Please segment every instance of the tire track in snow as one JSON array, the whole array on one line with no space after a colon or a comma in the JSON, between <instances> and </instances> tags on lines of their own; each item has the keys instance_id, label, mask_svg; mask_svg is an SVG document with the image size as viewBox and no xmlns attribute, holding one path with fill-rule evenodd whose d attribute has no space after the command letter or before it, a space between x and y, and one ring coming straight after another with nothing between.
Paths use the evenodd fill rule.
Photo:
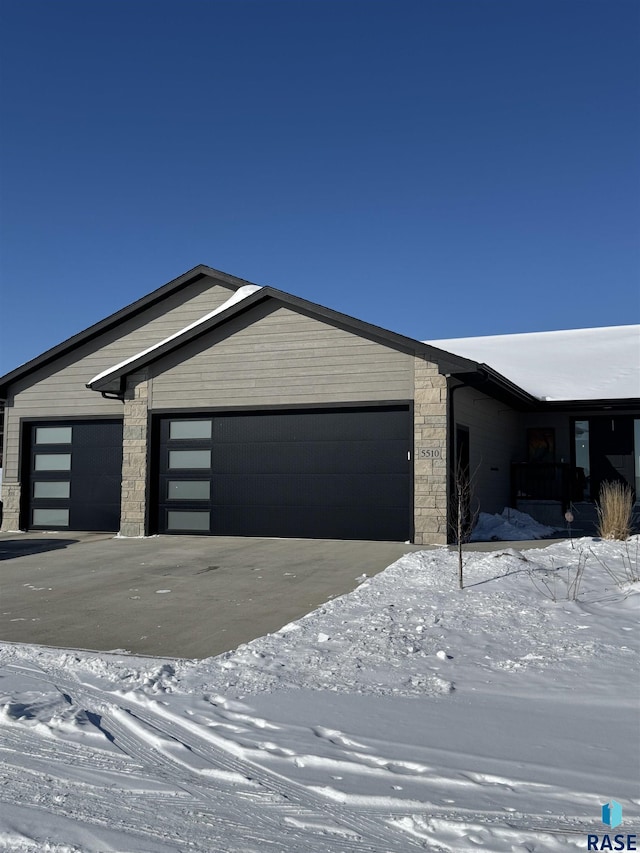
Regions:
<instances>
[{"instance_id":1,"label":"tire track in snow","mask_svg":"<svg viewBox=\"0 0 640 853\"><path fill-rule=\"evenodd\" d=\"M71 821L81 827L89 827L128 834L138 850L161 850L170 853L189 849L180 845L184 837L188 837L190 825L187 809L172 811L171 821L159 822L158 815L167 803L167 797L160 801L153 795L147 796L141 791L132 796L130 792L118 791L112 787L100 788L71 780L59 779L53 784L54 773L12 765L2 767L2 786L0 790L0 817L5 809L8 818L0 821L0 828L11 824L12 806L61 817ZM30 823L37 832L38 820L31 818Z\"/></svg>"},{"instance_id":2,"label":"tire track in snow","mask_svg":"<svg viewBox=\"0 0 640 853\"><path fill-rule=\"evenodd\" d=\"M423 842L400 833L386 822L392 815L373 809L346 807L338 803L326 801L303 785L243 758L236 757L227 749L213 742L211 733L204 733L200 725L168 712L165 706L152 699L145 705L119 693L115 701L109 699L109 693L70 678L68 673L53 666L47 671L12 663L6 666L21 675L47 681L57 689L68 693L76 704L100 714L102 725L126 754L153 770L154 778L175 786L218 810L224 803L226 821L237 829L256 835L256 840L265 840L260 828L278 836L287 827L287 850L315 851L319 831L324 836L318 840L318 853L327 853L329 839L333 836L340 852L357 851L376 853L396 850L399 842L407 849L413 847L424 849ZM238 799L252 793L235 790L230 795L198 773L153 746L154 763L149 762L149 741L155 737L167 737L205 760L215 768L243 775L248 781L260 784L260 810L252 813L251 826L247 826L247 810L238 804ZM309 829L299 838L300 848L293 847L297 827ZM152 702L156 705L154 713L147 708ZM399 808L397 817L407 813ZM146 735L140 724L149 727Z\"/></svg>"},{"instance_id":3,"label":"tire track in snow","mask_svg":"<svg viewBox=\"0 0 640 853\"><path fill-rule=\"evenodd\" d=\"M50 741L32 734L21 726L22 743L29 761L44 743L46 758L31 763L44 764L43 772L26 769L23 762L7 762L3 790L0 796L6 803L18 805L29 803L31 807L64 815L73 813L78 822L131 831L126 821L122 820L123 811L132 815L131 826L136 827L141 821L147 826L142 836L138 830L132 830L133 836L157 839L164 842L169 838L172 844L171 851L196 849L210 853L211 849L228 850L236 849L245 853L261 850L264 845L264 836L257 834L254 847L248 848L247 808L238 803L237 796L225 795L220 780L216 780L215 796L198 799L193 776L180 779L169 761L161 768L149 761L149 749L144 742L136 742L126 726L121 733L122 753L95 751L94 757L107 756L112 767L114 756L127 763L129 767L120 766L120 785L101 789L98 785L78 783L74 778L76 769L73 743L55 740L66 760L62 769L58 769L60 755L51 755ZM162 782L171 787L168 796L159 801L154 794L126 788L127 774L139 772L144 787L146 769L152 769L151 786ZM59 672L56 687L74 692L80 702L91 697ZM22 674L55 683L45 673L16 667ZM173 807L160 832L153 828L173 801ZM86 701L84 706L102 709L104 701ZM48 793L54 778L58 795L53 799ZM199 819L205 821L205 828L199 833L193 823ZM77 744L77 753L87 755L93 750ZM230 836L244 840L235 848L230 842ZM9 730L14 735L13 744L20 743L20 737ZM126 744L131 748L131 756L126 752ZM193 839L194 833L201 836L198 841ZM112 724L105 714L106 725ZM90 766L90 761L85 760L84 767ZM222 810L226 818L219 818ZM138 760L133 764L134 755Z\"/></svg>"},{"instance_id":4,"label":"tire track in snow","mask_svg":"<svg viewBox=\"0 0 640 853\"><path fill-rule=\"evenodd\" d=\"M263 846L286 831L287 852L323 853L356 851L378 853L417 848L448 852L454 849L443 839L434 838L428 825L440 824L453 829L459 839L479 826L487 831L539 842L545 836L583 836L594 828L587 820L565 817L563 826L550 827L548 815L540 814L513 815L500 811L476 811L463 808L439 807L425 803L418 813L414 803L385 805L384 810L365 803L327 801L322 794L233 752L233 746L198 722L172 712L161 701L144 693L117 694L112 700L108 691L74 680L63 670L46 672L10 664L15 671L48 681L71 695L75 703L100 713L103 725L130 759L152 772L154 780L173 786L201 803L204 816L212 809L224 850L231 850L228 833ZM203 760L207 766L243 777L256 785L242 789L235 783L233 791L224 791L219 782L194 768L179 754L182 750ZM253 809L247 826L247 811Z\"/></svg>"}]
</instances>

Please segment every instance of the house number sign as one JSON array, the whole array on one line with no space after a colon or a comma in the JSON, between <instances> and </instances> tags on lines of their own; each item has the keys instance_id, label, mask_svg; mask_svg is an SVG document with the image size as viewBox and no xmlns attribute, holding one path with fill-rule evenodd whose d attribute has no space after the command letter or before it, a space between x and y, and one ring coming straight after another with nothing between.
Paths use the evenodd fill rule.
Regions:
<instances>
[{"instance_id":1,"label":"house number sign","mask_svg":"<svg viewBox=\"0 0 640 853\"><path fill-rule=\"evenodd\" d=\"M441 450L438 448L431 448L419 447L418 450L417 455L419 459L437 459L441 458Z\"/></svg>"}]
</instances>

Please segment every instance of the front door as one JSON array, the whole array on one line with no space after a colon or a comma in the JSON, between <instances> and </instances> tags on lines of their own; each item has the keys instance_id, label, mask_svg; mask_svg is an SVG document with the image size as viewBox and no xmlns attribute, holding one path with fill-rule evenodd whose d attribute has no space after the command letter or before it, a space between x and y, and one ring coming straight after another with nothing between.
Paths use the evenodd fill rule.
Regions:
<instances>
[{"instance_id":1,"label":"front door","mask_svg":"<svg viewBox=\"0 0 640 853\"><path fill-rule=\"evenodd\" d=\"M591 497L597 501L602 482L623 482L634 490L634 429L633 418L628 416L603 417L589 418L589 444L591 487Z\"/></svg>"}]
</instances>

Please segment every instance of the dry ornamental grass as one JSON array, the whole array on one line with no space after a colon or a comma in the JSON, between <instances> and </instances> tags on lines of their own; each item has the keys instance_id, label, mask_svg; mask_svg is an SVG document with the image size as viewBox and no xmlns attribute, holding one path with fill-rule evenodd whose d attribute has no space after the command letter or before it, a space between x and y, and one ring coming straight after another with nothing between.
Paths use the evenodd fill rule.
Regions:
<instances>
[{"instance_id":1,"label":"dry ornamental grass","mask_svg":"<svg viewBox=\"0 0 640 853\"><path fill-rule=\"evenodd\" d=\"M599 536L604 539L626 540L631 534L633 503L633 492L627 484L620 482L604 482L601 486L599 500L597 505L598 523L597 527Z\"/></svg>"}]
</instances>

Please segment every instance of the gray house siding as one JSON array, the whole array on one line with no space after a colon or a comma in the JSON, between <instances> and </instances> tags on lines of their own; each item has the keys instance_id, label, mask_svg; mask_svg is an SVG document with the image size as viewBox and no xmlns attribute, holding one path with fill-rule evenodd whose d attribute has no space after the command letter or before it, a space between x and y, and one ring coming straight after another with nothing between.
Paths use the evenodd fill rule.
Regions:
<instances>
[{"instance_id":1,"label":"gray house siding","mask_svg":"<svg viewBox=\"0 0 640 853\"><path fill-rule=\"evenodd\" d=\"M171 296L117 327L97 337L12 385L5 413L6 453L3 480L9 483L18 481L20 418L43 417L122 416L122 402L105 399L86 388L86 382L99 372L131 356L188 325L220 305L232 294L233 290L207 277L191 284L187 294L180 292Z\"/></svg>"},{"instance_id":2,"label":"gray house siding","mask_svg":"<svg viewBox=\"0 0 640 853\"><path fill-rule=\"evenodd\" d=\"M484 512L494 513L499 512L510 503L510 477L511 463L522 459L522 447L521 414L502 403L472 388L461 388L454 393L454 421L449 427L455 430L456 425L469 427L470 453L470 469L473 479L474 496Z\"/></svg>"},{"instance_id":3,"label":"gray house siding","mask_svg":"<svg viewBox=\"0 0 640 853\"><path fill-rule=\"evenodd\" d=\"M149 379L136 387L136 394L147 393L150 410L179 412L210 408L246 408L279 406L334 405L368 402L410 401L414 395L414 357L281 304L269 302L260 304L149 365ZM150 460L141 450L132 460L130 483L123 476L122 531L124 535L142 535L145 531L146 505L141 504L134 484L148 478Z\"/></svg>"},{"instance_id":4,"label":"gray house siding","mask_svg":"<svg viewBox=\"0 0 640 853\"><path fill-rule=\"evenodd\" d=\"M84 387L93 376L183 328L219 306L234 292L233 288L205 275L179 292L175 292L113 328L105 331L15 382L10 386L5 409L5 451L2 490L3 510L2 529L18 530L21 499L20 466L20 422L26 418L67 418L123 416L123 405L121 401L105 399Z\"/></svg>"},{"instance_id":5,"label":"gray house siding","mask_svg":"<svg viewBox=\"0 0 640 853\"><path fill-rule=\"evenodd\" d=\"M266 304L255 308L151 365L150 408L169 409L321 403L338 403L386 400L407 400L413 398L413 360L411 356L285 307Z\"/></svg>"},{"instance_id":6,"label":"gray house siding","mask_svg":"<svg viewBox=\"0 0 640 853\"><path fill-rule=\"evenodd\" d=\"M137 302L139 313L124 311L68 343L35 363L22 378L7 381L6 454L3 494L5 501L4 529L18 528L20 503L20 424L26 420L121 418L124 426L120 523L122 535L139 536L149 532L149 514L158 511L157 486L154 471L158 464L155 429L163 414L218 410L316 406L332 409L357 404L404 404L403 411L413 413L414 444L408 435L406 464L411 468L414 541L422 544L447 542L448 440L457 423L470 429L471 470L476 472L476 493L486 511L498 511L510 501L510 462L524 458L523 417L507 405L467 386L450 395L449 385L476 368L443 353L426 351L416 342L267 288L229 313L194 328L150 353L140 353L182 330L223 304L234 291L234 284L207 274L155 302ZM107 399L85 386L94 376L136 356L141 357L114 373L113 389L126 386L125 399ZM455 410L450 423L450 406Z\"/></svg>"}]
</instances>

